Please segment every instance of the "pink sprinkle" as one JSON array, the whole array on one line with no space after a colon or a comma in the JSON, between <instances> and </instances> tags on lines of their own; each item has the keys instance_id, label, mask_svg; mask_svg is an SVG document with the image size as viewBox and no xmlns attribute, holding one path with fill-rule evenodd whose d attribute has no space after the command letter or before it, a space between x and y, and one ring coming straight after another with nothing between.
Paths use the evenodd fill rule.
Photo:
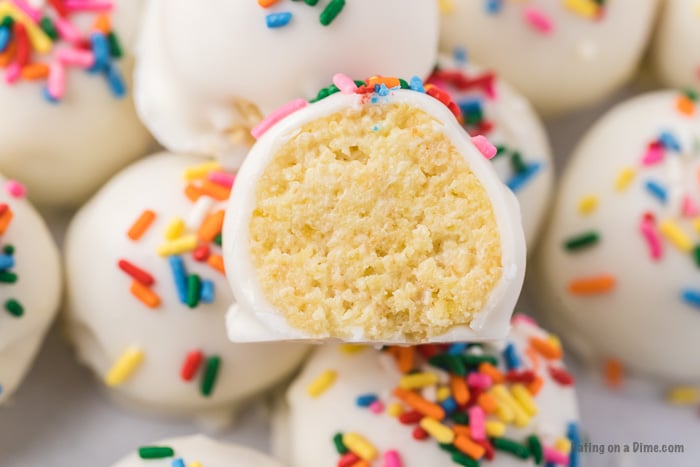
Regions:
<instances>
[{"instance_id":1,"label":"pink sprinkle","mask_svg":"<svg viewBox=\"0 0 700 467\"><path fill-rule=\"evenodd\" d=\"M226 172L220 171L213 171L208 173L208 178L209 180L219 185L229 188L233 186L235 179L235 175Z\"/></svg>"},{"instance_id":2,"label":"pink sprinkle","mask_svg":"<svg viewBox=\"0 0 700 467\"><path fill-rule=\"evenodd\" d=\"M13 0L13 3L36 23L40 22L42 16L40 11L34 8L25 1L27 0Z\"/></svg>"},{"instance_id":3,"label":"pink sprinkle","mask_svg":"<svg viewBox=\"0 0 700 467\"><path fill-rule=\"evenodd\" d=\"M355 83L351 78L344 74L339 73L333 76L333 82L336 86L340 90L342 94L352 94L356 91L357 87Z\"/></svg>"},{"instance_id":4,"label":"pink sprinkle","mask_svg":"<svg viewBox=\"0 0 700 467\"><path fill-rule=\"evenodd\" d=\"M61 62L56 59L51 62L47 84L48 92L54 99L59 100L63 97L65 90L65 67Z\"/></svg>"},{"instance_id":5,"label":"pink sprinkle","mask_svg":"<svg viewBox=\"0 0 700 467\"><path fill-rule=\"evenodd\" d=\"M523 314L518 314L513 317L511 321L512 325L515 325L523 323L532 326L537 326L537 322L531 317Z\"/></svg>"},{"instance_id":6,"label":"pink sprinkle","mask_svg":"<svg viewBox=\"0 0 700 467\"><path fill-rule=\"evenodd\" d=\"M54 21L56 27L62 39L68 42L75 44L79 44L83 40L83 36L81 31L74 26L71 22L61 17L57 17Z\"/></svg>"},{"instance_id":7,"label":"pink sprinkle","mask_svg":"<svg viewBox=\"0 0 700 467\"><path fill-rule=\"evenodd\" d=\"M299 110L307 106L309 104L303 99L296 99L286 104L272 112L254 127L251 131L252 136L257 139L264 135L268 130L281 120Z\"/></svg>"},{"instance_id":8,"label":"pink sprinkle","mask_svg":"<svg viewBox=\"0 0 700 467\"><path fill-rule=\"evenodd\" d=\"M372 413L377 414L381 414L384 410L384 405L381 401L377 400L370 404L369 409Z\"/></svg>"},{"instance_id":9,"label":"pink sprinkle","mask_svg":"<svg viewBox=\"0 0 700 467\"><path fill-rule=\"evenodd\" d=\"M5 183L5 188L9 195L15 198L20 198L24 197L26 193L26 189L24 185L17 181L13 180L7 180L6 185Z\"/></svg>"},{"instance_id":10,"label":"pink sprinkle","mask_svg":"<svg viewBox=\"0 0 700 467\"><path fill-rule=\"evenodd\" d=\"M640 230L647 242L650 255L653 260L659 260L663 255L662 242L660 236L655 227L655 222L653 216L649 214L643 216L640 226Z\"/></svg>"},{"instance_id":11,"label":"pink sprinkle","mask_svg":"<svg viewBox=\"0 0 700 467\"><path fill-rule=\"evenodd\" d=\"M534 28L539 32L543 34L549 34L553 32L554 26L551 20L547 14L535 7L529 7L524 10L524 17L527 22Z\"/></svg>"},{"instance_id":12,"label":"pink sprinkle","mask_svg":"<svg viewBox=\"0 0 700 467\"><path fill-rule=\"evenodd\" d=\"M394 450L389 450L384 453L384 462L383 467L404 467L400 456L398 452Z\"/></svg>"},{"instance_id":13,"label":"pink sprinkle","mask_svg":"<svg viewBox=\"0 0 700 467\"><path fill-rule=\"evenodd\" d=\"M700 215L700 211L696 203L690 195L686 194L683 198L682 205L682 212L684 217L691 218L696 217Z\"/></svg>"},{"instance_id":14,"label":"pink sprinkle","mask_svg":"<svg viewBox=\"0 0 700 467\"><path fill-rule=\"evenodd\" d=\"M469 420L469 424L471 432L471 436L474 441L486 441L485 420L485 415L483 409L479 406L474 406L468 409Z\"/></svg>"},{"instance_id":15,"label":"pink sprinkle","mask_svg":"<svg viewBox=\"0 0 700 467\"><path fill-rule=\"evenodd\" d=\"M5 75L5 80L7 84L13 84L18 81L21 75L21 67L18 62L13 62L6 68Z\"/></svg>"},{"instance_id":16,"label":"pink sprinkle","mask_svg":"<svg viewBox=\"0 0 700 467\"><path fill-rule=\"evenodd\" d=\"M491 160L497 153L497 149L494 145L489 142L487 138L482 135L478 135L471 138L472 142L485 158Z\"/></svg>"},{"instance_id":17,"label":"pink sprinkle","mask_svg":"<svg viewBox=\"0 0 700 467\"><path fill-rule=\"evenodd\" d=\"M569 457L566 455L552 448L548 447L543 447L544 454L544 458L546 463L550 463L555 465L568 466L569 464Z\"/></svg>"},{"instance_id":18,"label":"pink sprinkle","mask_svg":"<svg viewBox=\"0 0 700 467\"><path fill-rule=\"evenodd\" d=\"M492 380L490 376L486 374L473 372L467 376L467 382L468 386L473 387L479 389L488 389L492 384Z\"/></svg>"},{"instance_id":19,"label":"pink sprinkle","mask_svg":"<svg viewBox=\"0 0 700 467\"><path fill-rule=\"evenodd\" d=\"M65 65L69 65L76 66L80 68L89 68L94 65L95 59L94 55L91 51L74 48L75 49L62 49L57 51L57 59Z\"/></svg>"},{"instance_id":20,"label":"pink sprinkle","mask_svg":"<svg viewBox=\"0 0 700 467\"><path fill-rule=\"evenodd\" d=\"M657 143L653 143L649 145L641 163L646 166L653 165L663 161L665 154L663 146Z\"/></svg>"},{"instance_id":21,"label":"pink sprinkle","mask_svg":"<svg viewBox=\"0 0 700 467\"><path fill-rule=\"evenodd\" d=\"M64 4L67 10L73 12L110 12L113 8L113 3L109 1L78 0L66 0Z\"/></svg>"}]
</instances>

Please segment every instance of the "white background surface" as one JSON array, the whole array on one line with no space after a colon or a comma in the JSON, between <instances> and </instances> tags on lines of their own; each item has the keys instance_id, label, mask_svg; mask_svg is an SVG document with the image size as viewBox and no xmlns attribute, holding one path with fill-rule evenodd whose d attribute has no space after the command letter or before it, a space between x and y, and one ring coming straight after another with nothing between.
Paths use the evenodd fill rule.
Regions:
<instances>
[{"instance_id":1,"label":"white background surface","mask_svg":"<svg viewBox=\"0 0 700 467\"><path fill-rule=\"evenodd\" d=\"M0 409L0 467L107 467L139 446L162 438L199 432L199 427L187 422L139 418L112 405L90 373L75 362L71 351L63 341L58 324L52 331L31 372L11 403ZM680 408L668 406L663 400L661 389L627 381L624 390L613 392L605 388L598 376L584 371L572 362L571 366L577 377L579 398L585 436L595 444L634 443L632 442L684 444L685 454L634 454L623 457L611 454L591 454L584 456L584 465L591 467L700 467L700 414L697 407ZM558 120L548 125L557 158L557 169L563 167L566 158L580 136L606 107L601 106ZM239 415L237 425L216 437L267 450L268 444L265 401L246 409ZM55 223L59 237L64 221L58 218ZM446 456L444 464L424 467L454 466ZM520 311L530 311L525 302Z\"/></svg>"}]
</instances>

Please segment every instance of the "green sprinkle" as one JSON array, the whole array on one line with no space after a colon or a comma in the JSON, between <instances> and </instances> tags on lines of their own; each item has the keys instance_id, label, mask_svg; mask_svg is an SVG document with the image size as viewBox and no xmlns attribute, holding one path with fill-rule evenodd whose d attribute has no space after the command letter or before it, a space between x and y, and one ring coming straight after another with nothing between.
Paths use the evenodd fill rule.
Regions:
<instances>
[{"instance_id":1,"label":"green sprinkle","mask_svg":"<svg viewBox=\"0 0 700 467\"><path fill-rule=\"evenodd\" d=\"M456 424L465 425L469 425L469 415L463 412L457 411L450 415L450 417Z\"/></svg>"},{"instance_id":2,"label":"green sprinkle","mask_svg":"<svg viewBox=\"0 0 700 467\"><path fill-rule=\"evenodd\" d=\"M488 363L494 366L498 366L498 360L495 356L491 355L461 355L460 357L464 363L468 367L477 367L483 363Z\"/></svg>"},{"instance_id":3,"label":"green sprinkle","mask_svg":"<svg viewBox=\"0 0 700 467\"><path fill-rule=\"evenodd\" d=\"M460 356L454 355L449 355L448 365L451 372L456 375L462 377L467 375L467 369L465 365Z\"/></svg>"},{"instance_id":4,"label":"green sprinkle","mask_svg":"<svg viewBox=\"0 0 700 467\"><path fill-rule=\"evenodd\" d=\"M13 283L17 282L18 277L16 273L6 271L2 271L1 273L0 271L0 283Z\"/></svg>"},{"instance_id":5,"label":"green sprinkle","mask_svg":"<svg viewBox=\"0 0 700 467\"><path fill-rule=\"evenodd\" d=\"M312 6L316 6L318 2L318 0L304 0L307 5Z\"/></svg>"},{"instance_id":6,"label":"green sprinkle","mask_svg":"<svg viewBox=\"0 0 700 467\"><path fill-rule=\"evenodd\" d=\"M438 443L439 447L443 450L450 453L457 453L460 451L451 443L444 444L442 443Z\"/></svg>"},{"instance_id":7,"label":"green sprinkle","mask_svg":"<svg viewBox=\"0 0 700 467\"><path fill-rule=\"evenodd\" d=\"M527 445L534 459L536 465L541 465L544 458L543 449L542 445L538 437L534 434L527 437Z\"/></svg>"},{"instance_id":8,"label":"green sprinkle","mask_svg":"<svg viewBox=\"0 0 700 467\"><path fill-rule=\"evenodd\" d=\"M503 145L496 145L497 152L494 158L505 154L507 153L507 148Z\"/></svg>"},{"instance_id":9,"label":"green sprinkle","mask_svg":"<svg viewBox=\"0 0 700 467\"><path fill-rule=\"evenodd\" d=\"M688 88L683 91L683 94L688 98L693 101L698 101L698 94L695 90Z\"/></svg>"},{"instance_id":10,"label":"green sprinkle","mask_svg":"<svg viewBox=\"0 0 700 467\"><path fill-rule=\"evenodd\" d=\"M347 454L345 453L349 452L348 448L344 445L342 438L343 438L343 434L339 432L335 434L333 438L333 442L337 451L340 455Z\"/></svg>"},{"instance_id":11,"label":"green sprinkle","mask_svg":"<svg viewBox=\"0 0 700 467\"><path fill-rule=\"evenodd\" d=\"M10 244L8 244L3 248L3 252L8 255L13 255L15 251L15 249L14 245Z\"/></svg>"},{"instance_id":12,"label":"green sprinkle","mask_svg":"<svg viewBox=\"0 0 700 467\"><path fill-rule=\"evenodd\" d=\"M340 13L345 5L345 0L331 0L331 2L325 7L320 16L320 22L323 26L327 26L331 24Z\"/></svg>"},{"instance_id":13,"label":"green sprinkle","mask_svg":"<svg viewBox=\"0 0 700 467\"><path fill-rule=\"evenodd\" d=\"M464 115L464 122L468 125L476 125L480 124L483 120L483 111L480 109L479 109L469 112Z\"/></svg>"},{"instance_id":14,"label":"green sprinkle","mask_svg":"<svg viewBox=\"0 0 700 467\"><path fill-rule=\"evenodd\" d=\"M189 308L195 308L199 304L199 300L201 291L201 282L200 277L196 274L190 274L187 278L187 299L186 303Z\"/></svg>"},{"instance_id":15,"label":"green sprinkle","mask_svg":"<svg viewBox=\"0 0 700 467\"><path fill-rule=\"evenodd\" d=\"M697 266L698 265L700 268L700 245L696 245L694 249L694 258Z\"/></svg>"},{"instance_id":16,"label":"green sprinkle","mask_svg":"<svg viewBox=\"0 0 700 467\"><path fill-rule=\"evenodd\" d=\"M596 245L599 241L600 237L598 233L593 231L590 231L570 238L565 241L564 246L567 251L577 251L589 247Z\"/></svg>"},{"instance_id":17,"label":"green sprinkle","mask_svg":"<svg viewBox=\"0 0 700 467\"><path fill-rule=\"evenodd\" d=\"M502 438L493 438L492 443L495 449L498 450L510 453L519 458L525 460L529 458L530 454L529 449L525 446L517 442L510 439L501 437Z\"/></svg>"},{"instance_id":18,"label":"green sprinkle","mask_svg":"<svg viewBox=\"0 0 700 467\"><path fill-rule=\"evenodd\" d=\"M141 459L160 459L174 456L174 451L171 447L163 446L146 446L138 448L138 454Z\"/></svg>"},{"instance_id":19,"label":"green sprinkle","mask_svg":"<svg viewBox=\"0 0 700 467\"><path fill-rule=\"evenodd\" d=\"M110 54L114 59L119 59L123 57L123 50L119 39L117 35L113 32L109 32L107 36L108 41L109 45Z\"/></svg>"},{"instance_id":20,"label":"green sprinkle","mask_svg":"<svg viewBox=\"0 0 700 467\"><path fill-rule=\"evenodd\" d=\"M0 23L0 27L12 28L14 24L14 19L10 16L9 15L4 17Z\"/></svg>"},{"instance_id":21,"label":"green sprinkle","mask_svg":"<svg viewBox=\"0 0 700 467\"><path fill-rule=\"evenodd\" d=\"M52 20L48 17L43 17L40 22L39 25L42 30L51 40L55 42L59 37L58 32Z\"/></svg>"},{"instance_id":22,"label":"green sprinkle","mask_svg":"<svg viewBox=\"0 0 700 467\"><path fill-rule=\"evenodd\" d=\"M401 89L410 89L410 86L408 82L403 79L399 78L400 85Z\"/></svg>"},{"instance_id":23,"label":"green sprinkle","mask_svg":"<svg viewBox=\"0 0 700 467\"><path fill-rule=\"evenodd\" d=\"M220 232L215 238L214 240L215 242L218 246L222 246L222 235Z\"/></svg>"},{"instance_id":24,"label":"green sprinkle","mask_svg":"<svg viewBox=\"0 0 700 467\"><path fill-rule=\"evenodd\" d=\"M13 299L8 299L5 303L5 308L9 313L15 317L19 317L23 316L24 312L24 308L17 300Z\"/></svg>"},{"instance_id":25,"label":"green sprinkle","mask_svg":"<svg viewBox=\"0 0 700 467\"><path fill-rule=\"evenodd\" d=\"M527 166L524 161L520 152L515 151L511 156L511 160L510 161L512 169L516 174L521 174L527 171Z\"/></svg>"},{"instance_id":26,"label":"green sprinkle","mask_svg":"<svg viewBox=\"0 0 700 467\"><path fill-rule=\"evenodd\" d=\"M479 463L470 457L460 452L452 453L452 461L459 465L467 467L479 467Z\"/></svg>"},{"instance_id":27,"label":"green sprinkle","mask_svg":"<svg viewBox=\"0 0 700 467\"><path fill-rule=\"evenodd\" d=\"M201 387L201 394L206 397L208 397L212 394L216 381L218 373L221 360L220 356L212 356L207 359L206 363L205 372L202 380Z\"/></svg>"}]
</instances>

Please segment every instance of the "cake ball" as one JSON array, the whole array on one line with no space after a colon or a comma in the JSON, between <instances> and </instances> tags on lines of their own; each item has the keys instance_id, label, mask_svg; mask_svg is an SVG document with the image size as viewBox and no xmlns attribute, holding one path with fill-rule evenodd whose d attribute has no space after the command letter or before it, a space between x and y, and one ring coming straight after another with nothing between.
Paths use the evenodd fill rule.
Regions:
<instances>
[{"instance_id":1,"label":"cake ball","mask_svg":"<svg viewBox=\"0 0 700 467\"><path fill-rule=\"evenodd\" d=\"M38 203L53 206L72 206L83 201L115 172L144 153L152 141L146 130L138 120L131 97L132 49L142 4L142 0L120 0L99 2L38 2L41 7L33 7L37 2L0 2L0 68L4 68L4 78L0 80L0 127L0 168L6 175L21 180L28 186L30 197Z\"/></svg>"},{"instance_id":2,"label":"cake ball","mask_svg":"<svg viewBox=\"0 0 700 467\"><path fill-rule=\"evenodd\" d=\"M220 233L225 211L224 202L236 175L196 156L161 153L138 162L119 173L79 211L69 227L66 240L66 267L68 285L67 330L81 361L90 367L117 400L143 412L196 418L212 424L224 423L240 402L259 394L285 377L300 363L306 352L305 346L290 344L254 345L233 345L226 338L225 311L234 300L226 283L220 245Z\"/></svg>"},{"instance_id":3,"label":"cake ball","mask_svg":"<svg viewBox=\"0 0 700 467\"><path fill-rule=\"evenodd\" d=\"M437 4L432 1L415 2L409 6L402 0L376 0L266 1L229 1L209 3L204 7L198 3L185 0L149 0L143 27L137 71L137 105L143 120L160 142L170 150L209 154L222 158L231 168L239 165L253 141L248 132L264 115L298 96L309 98L339 71L351 76L366 77L373 73L395 76L428 75L436 62L439 18ZM387 44L401 44L397 48Z\"/></svg>"},{"instance_id":4,"label":"cake ball","mask_svg":"<svg viewBox=\"0 0 700 467\"><path fill-rule=\"evenodd\" d=\"M663 11L656 35L653 55L656 67L663 82L667 85L682 88L692 88L700 93L700 50L697 46L700 41L700 4L694 0L667 0L663 7Z\"/></svg>"},{"instance_id":5,"label":"cake ball","mask_svg":"<svg viewBox=\"0 0 700 467\"><path fill-rule=\"evenodd\" d=\"M2 309L0 313L0 405L7 401L18 387L31 364L58 309L62 286L58 250L43 220L24 196L25 187L16 181L0 178L0 305Z\"/></svg>"},{"instance_id":6,"label":"cake ball","mask_svg":"<svg viewBox=\"0 0 700 467\"><path fill-rule=\"evenodd\" d=\"M553 163L547 134L541 121L527 100L494 72L487 71L482 67L442 55L438 63L438 67L427 81L443 90L447 91L462 111L462 125L472 136L483 135L497 147L498 152L492 160L500 178L516 195L520 204L523 225L529 252L535 244L538 232L548 206L553 183Z\"/></svg>"},{"instance_id":7,"label":"cake ball","mask_svg":"<svg viewBox=\"0 0 700 467\"><path fill-rule=\"evenodd\" d=\"M700 109L693 97L674 91L659 91L636 97L614 108L592 127L579 144L563 176L553 212L536 257L532 285L534 296L542 301L543 315L575 351L592 363L604 364L606 368L620 368L671 383L700 382L700 361L694 357L700 332L700 190L698 178L700 167Z\"/></svg>"},{"instance_id":8,"label":"cake ball","mask_svg":"<svg viewBox=\"0 0 700 467\"><path fill-rule=\"evenodd\" d=\"M523 282L526 248L517 199L500 180L489 160L498 150L482 136L470 138L457 121L460 110L445 92L414 77L410 83L396 78L374 77L358 82L337 74L331 95L311 104L298 99L270 114L252 132L258 139L240 170L229 201L229 212L223 228L224 257L236 302L228 316L229 335L233 341L296 340L307 339L383 343L500 339L507 334L510 318Z\"/></svg>"},{"instance_id":9,"label":"cake ball","mask_svg":"<svg viewBox=\"0 0 700 467\"><path fill-rule=\"evenodd\" d=\"M557 339L540 328L527 317L515 317L510 335L502 343L485 345L461 343L412 347L390 347L380 350L350 345L321 347L314 353L277 408L273 425L273 444L280 457L288 460L291 467L320 467L332 465L348 465L422 467L479 466L506 467L528 465L580 465L576 446L580 437L573 379L562 364L562 349Z\"/></svg>"},{"instance_id":10,"label":"cake ball","mask_svg":"<svg viewBox=\"0 0 700 467\"><path fill-rule=\"evenodd\" d=\"M455 49L463 50L478 63L496 70L528 98L540 112L550 116L578 109L606 97L630 79L636 70L652 31L658 0L620 0L610 1L588 0L499 0L443 1L440 45L443 50L450 53Z\"/></svg>"},{"instance_id":11,"label":"cake ball","mask_svg":"<svg viewBox=\"0 0 700 467\"><path fill-rule=\"evenodd\" d=\"M191 436L164 440L155 444L142 446L134 453L112 466L115 467L229 467L233 465L243 467L283 467L278 462L263 454L248 448L226 443L218 442L202 435Z\"/></svg>"}]
</instances>

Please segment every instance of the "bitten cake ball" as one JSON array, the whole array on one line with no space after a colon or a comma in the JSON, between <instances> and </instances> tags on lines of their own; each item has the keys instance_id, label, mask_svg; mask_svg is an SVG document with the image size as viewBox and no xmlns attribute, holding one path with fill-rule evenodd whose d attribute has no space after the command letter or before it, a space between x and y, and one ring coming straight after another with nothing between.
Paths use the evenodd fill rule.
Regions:
<instances>
[{"instance_id":1,"label":"bitten cake ball","mask_svg":"<svg viewBox=\"0 0 700 467\"><path fill-rule=\"evenodd\" d=\"M61 292L61 271L58 251L43 220L24 197L24 186L15 181L0 178L0 308L0 395L0 405L7 400L17 388L30 366L58 309Z\"/></svg>"},{"instance_id":2,"label":"bitten cake ball","mask_svg":"<svg viewBox=\"0 0 700 467\"><path fill-rule=\"evenodd\" d=\"M564 369L559 341L541 329L528 318L520 316L513 319L513 328L508 338L498 345L461 344L386 348L381 351L352 345L322 347L315 352L278 407L273 424L273 444L280 458L288 459L291 467L323 467L331 465L350 465L420 467L484 466L503 467L544 465L576 467L580 465L576 446L580 437L573 377Z\"/></svg>"},{"instance_id":3,"label":"bitten cake ball","mask_svg":"<svg viewBox=\"0 0 700 467\"><path fill-rule=\"evenodd\" d=\"M263 454L245 447L215 441L203 435L195 435L186 437L165 440L149 445L140 446L136 451L112 467L228 467L234 466L241 467L282 467L282 464Z\"/></svg>"},{"instance_id":4,"label":"bitten cake ball","mask_svg":"<svg viewBox=\"0 0 700 467\"><path fill-rule=\"evenodd\" d=\"M37 2L45 6L34 8L35 2L2 0L0 4L0 68L5 69L0 84L0 169L9 176L23 181L29 187L29 196L38 203L55 206L76 205L83 201L116 171L145 152L152 140L137 118L131 97L130 78L133 66L132 48L142 0L128 0L93 2Z\"/></svg>"},{"instance_id":5,"label":"bitten cake ball","mask_svg":"<svg viewBox=\"0 0 700 467\"><path fill-rule=\"evenodd\" d=\"M664 5L663 12L656 36L654 51L654 60L660 76L664 83L670 86L682 88L693 88L696 92L700 92L700 39L700 3L696 0L667 0Z\"/></svg>"},{"instance_id":6,"label":"bitten cake ball","mask_svg":"<svg viewBox=\"0 0 700 467\"><path fill-rule=\"evenodd\" d=\"M468 64L442 56L435 71L429 79L430 83L448 92L461 110L463 127L473 136L482 135L497 147L497 154L492 160L500 178L516 195L520 204L524 229L529 252L536 243L538 232L548 206L553 183L553 167L548 138L542 123L526 99L493 72L487 71L477 65Z\"/></svg>"},{"instance_id":7,"label":"bitten cake ball","mask_svg":"<svg viewBox=\"0 0 700 467\"><path fill-rule=\"evenodd\" d=\"M66 253L68 289L67 329L81 361L88 365L119 400L145 411L208 419L228 416L236 404L272 386L294 369L305 355L305 347L291 344L255 345L233 345L226 339L225 312L233 300L224 276L220 234L226 200L235 175L197 157L163 153L134 164L117 175L76 215L67 232Z\"/></svg>"},{"instance_id":8,"label":"bitten cake ball","mask_svg":"<svg viewBox=\"0 0 700 467\"><path fill-rule=\"evenodd\" d=\"M542 303L548 321L577 352L594 363L604 363L607 368L620 367L672 383L700 382L700 361L696 358L700 319L700 106L689 96L673 91L661 91L640 96L618 106L601 119L581 141L563 177L550 223L542 239L536 260L532 285Z\"/></svg>"},{"instance_id":9,"label":"bitten cake ball","mask_svg":"<svg viewBox=\"0 0 700 467\"><path fill-rule=\"evenodd\" d=\"M441 48L451 54L456 47L464 51L478 63L492 68L527 96L538 110L550 116L580 108L606 97L632 77L638 65L652 31L658 0L524 0L448 0L442 1Z\"/></svg>"},{"instance_id":10,"label":"bitten cake ball","mask_svg":"<svg viewBox=\"0 0 700 467\"><path fill-rule=\"evenodd\" d=\"M224 159L227 165L237 168L253 141L248 132L264 115L290 100L299 97L310 98L339 71L352 76L365 77L373 73L395 76L428 75L436 62L438 37L438 10L435 2L426 0L408 4L403 0L377 0L264 1L228 1L210 2L205 5L187 0L149 0L143 30L137 74L137 105L143 120L162 144L170 150L209 154Z\"/></svg>"},{"instance_id":11,"label":"bitten cake ball","mask_svg":"<svg viewBox=\"0 0 700 467\"><path fill-rule=\"evenodd\" d=\"M298 99L274 112L252 131L259 138L242 167L233 190L223 233L226 266L237 303L228 315L229 336L235 341L306 339L385 343L498 339L506 336L510 317L521 288L525 264L525 242L516 198L498 178L488 159L498 151L483 137L470 138L457 121L461 109L444 92L415 78L410 83L396 78L374 77L358 83L338 74L332 87L323 89L314 104Z\"/></svg>"}]
</instances>

